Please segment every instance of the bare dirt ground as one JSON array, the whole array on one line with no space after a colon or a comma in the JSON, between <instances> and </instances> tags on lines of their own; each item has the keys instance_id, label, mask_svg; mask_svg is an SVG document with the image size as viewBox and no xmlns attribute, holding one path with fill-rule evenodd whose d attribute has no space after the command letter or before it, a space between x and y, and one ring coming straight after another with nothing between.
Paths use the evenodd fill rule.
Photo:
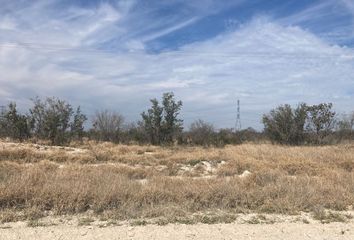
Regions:
<instances>
[{"instance_id":1,"label":"bare dirt ground","mask_svg":"<svg viewBox=\"0 0 354 240\"><path fill-rule=\"evenodd\" d=\"M309 213L302 213L298 215L254 214L240 214L235 221L231 223L207 224L200 223L194 224L168 224L163 226L156 224L146 224L144 221L140 222L131 222L125 221L117 222L95 218L91 218L83 215L71 216L46 217L38 221L22 221L0 224L0 240L16 240L20 239L29 240L40 240L44 239L59 240L90 240L101 239L99 240L148 239L213 239L217 240L236 239L263 239L267 240L284 239L310 239L317 240L328 239L332 240L337 239L354 239L354 219L349 219L344 222L330 222L326 223L313 219ZM342 214L351 214L354 212L342 212Z\"/></svg>"},{"instance_id":2,"label":"bare dirt ground","mask_svg":"<svg viewBox=\"0 0 354 240\"><path fill-rule=\"evenodd\" d=\"M91 240L98 239L102 240L145 239L216 239L214 240L223 239L261 239L265 240L286 239L308 239L317 240L328 239L332 240L337 239L354 239L354 223L331 223L327 224L315 223L308 224L297 222L295 223L254 224L240 224L236 223L230 224L216 224L212 225L204 224L189 225L179 224L171 224L164 226L153 225L139 226L129 226L129 225L101 227L97 226L86 226L64 225L37 227L35 228L26 226L24 223L19 223L13 224L11 228L0 229L0 240L13 240L17 239L32 240L42 240L46 239L57 240L67 240L71 239L80 240Z\"/></svg>"}]
</instances>

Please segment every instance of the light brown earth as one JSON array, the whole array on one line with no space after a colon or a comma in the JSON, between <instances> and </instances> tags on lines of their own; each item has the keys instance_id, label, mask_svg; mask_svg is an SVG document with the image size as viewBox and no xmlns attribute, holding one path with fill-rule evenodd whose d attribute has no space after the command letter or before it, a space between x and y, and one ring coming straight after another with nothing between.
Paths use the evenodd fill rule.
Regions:
<instances>
[{"instance_id":1,"label":"light brown earth","mask_svg":"<svg viewBox=\"0 0 354 240\"><path fill-rule=\"evenodd\" d=\"M354 223L332 223L328 224L314 223L308 224L297 222L294 223L256 224L241 224L237 223L227 224L216 224L212 225L204 224L187 225L181 224L169 224L165 226L152 225L140 226L128 226L130 225L101 227L95 226L85 226L65 225L38 227L28 227L23 223L12 224L12 228L0 229L0 240L49 240L94 240L98 239L103 240L144 239L152 239L156 240L163 239L177 240L186 239L204 240L205 239L213 239L217 240L226 239L250 240L251 239L274 240L279 239L300 240L305 239L318 240L329 239L327 240L344 239L350 240L354 239Z\"/></svg>"}]
</instances>

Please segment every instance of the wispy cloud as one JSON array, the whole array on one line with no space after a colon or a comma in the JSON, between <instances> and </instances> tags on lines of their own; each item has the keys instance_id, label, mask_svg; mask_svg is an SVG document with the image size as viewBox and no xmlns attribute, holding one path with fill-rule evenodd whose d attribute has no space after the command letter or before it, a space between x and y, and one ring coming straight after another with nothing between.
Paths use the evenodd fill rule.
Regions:
<instances>
[{"instance_id":1,"label":"wispy cloud","mask_svg":"<svg viewBox=\"0 0 354 240\"><path fill-rule=\"evenodd\" d=\"M333 12L328 10L333 7L336 3L335 1L329 0L324 0L326 1L321 1L311 6L293 14L282 19L283 22L289 24L298 24L313 20L322 18L327 17L332 14L332 13Z\"/></svg>"},{"instance_id":2,"label":"wispy cloud","mask_svg":"<svg viewBox=\"0 0 354 240\"><path fill-rule=\"evenodd\" d=\"M182 22L175 25L154 33L150 35L146 36L142 39L144 43L145 42L150 41L175 31L185 27L197 21L198 19L198 17L192 17L192 18Z\"/></svg>"},{"instance_id":3,"label":"wispy cloud","mask_svg":"<svg viewBox=\"0 0 354 240\"><path fill-rule=\"evenodd\" d=\"M350 17L353 16L353 2L349 0L342 0L338 1L334 0L327 0L323 1L316 2L300 11L294 13L277 21L285 25L290 25L301 26L314 32L324 39L332 43L338 43L342 44L354 40L354 22L350 20Z\"/></svg>"},{"instance_id":4,"label":"wispy cloud","mask_svg":"<svg viewBox=\"0 0 354 240\"><path fill-rule=\"evenodd\" d=\"M285 103L333 101L339 111L347 111L351 110L354 99L352 82L354 78L354 53L352 48L335 46L296 24L289 26L281 21L258 18L251 20L239 28L208 39L187 44L176 50L150 54L144 42L170 33L193 24L199 17L173 19L166 24L161 23L161 19L155 20L147 13L142 18L146 25L155 25L148 31L139 31L137 23L131 24L130 20L138 16L134 12L137 7L126 0L117 6L106 3L90 8L71 6L58 14L52 14L52 6L38 0L37 4L18 6L0 17L0 26L0 73L0 104L13 100L24 102L36 95L44 96L53 95L66 98L77 104L81 104L88 113L98 108L113 108L121 111L131 119L136 119L147 106L149 98L157 97L164 91L175 91L178 98L184 100L184 117L189 121L198 118L204 118L215 122L217 126L233 127L235 99L240 97L242 104L244 125L258 126L261 114L277 104ZM30 44L13 44L17 42ZM24 17L17 18L19 13Z\"/></svg>"},{"instance_id":5,"label":"wispy cloud","mask_svg":"<svg viewBox=\"0 0 354 240\"><path fill-rule=\"evenodd\" d=\"M352 13L352 14L354 18L354 2L350 0L343 0L341 1L345 3L343 4L347 4L346 5Z\"/></svg>"}]
</instances>

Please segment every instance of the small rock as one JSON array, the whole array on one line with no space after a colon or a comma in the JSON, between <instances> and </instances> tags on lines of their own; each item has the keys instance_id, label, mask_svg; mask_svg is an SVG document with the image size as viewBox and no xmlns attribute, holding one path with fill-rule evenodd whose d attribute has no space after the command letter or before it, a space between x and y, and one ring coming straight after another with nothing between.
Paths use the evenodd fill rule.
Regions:
<instances>
[{"instance_id":1,"label":"small rock","mask_svg":"<svg viewBox=\"0 0 354 240\"><path fill-rule=\"evenodd\" d=\"M247 170L246 170L240 175L239 176L240 178L244 178L249 176L250 174L251 176L251 172L250 172Z\"/></svg>"}]
</instances>

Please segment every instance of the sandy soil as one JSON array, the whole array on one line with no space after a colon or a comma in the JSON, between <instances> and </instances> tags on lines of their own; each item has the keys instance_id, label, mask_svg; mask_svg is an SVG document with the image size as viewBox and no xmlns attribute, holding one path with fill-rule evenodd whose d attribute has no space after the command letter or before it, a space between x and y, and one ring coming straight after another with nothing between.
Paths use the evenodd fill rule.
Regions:
<instances>
[{"instance_id":1,"label":"sandy soil","mask_svg":"<svg viewBox=\"0 0 354 240\"><path fill-rule=\"evenodd\" d=\"M131 226L127 225L119 226L113 226L101 228L97 226L77 226L63 225L39 227L29 227L24 223L19 223L13 224L8 228L3 226L0 230L0 240L13 240L17 239L36 240L48 239L55 240L67 240L72 239L79 240L110 239L108 240L129 239L200 239L267 239L271 240L280 239L311 239L315 240L324 239L354 239L354 223L331 223L327 224L315 223L307 224L298 222L296 223L253 224L241 224L237 223L231 224L217 224L213 225L203 224L190 225L176 224L171 224L164 226L153 225L139 226Z\"/></svg>"}]
</instances>

